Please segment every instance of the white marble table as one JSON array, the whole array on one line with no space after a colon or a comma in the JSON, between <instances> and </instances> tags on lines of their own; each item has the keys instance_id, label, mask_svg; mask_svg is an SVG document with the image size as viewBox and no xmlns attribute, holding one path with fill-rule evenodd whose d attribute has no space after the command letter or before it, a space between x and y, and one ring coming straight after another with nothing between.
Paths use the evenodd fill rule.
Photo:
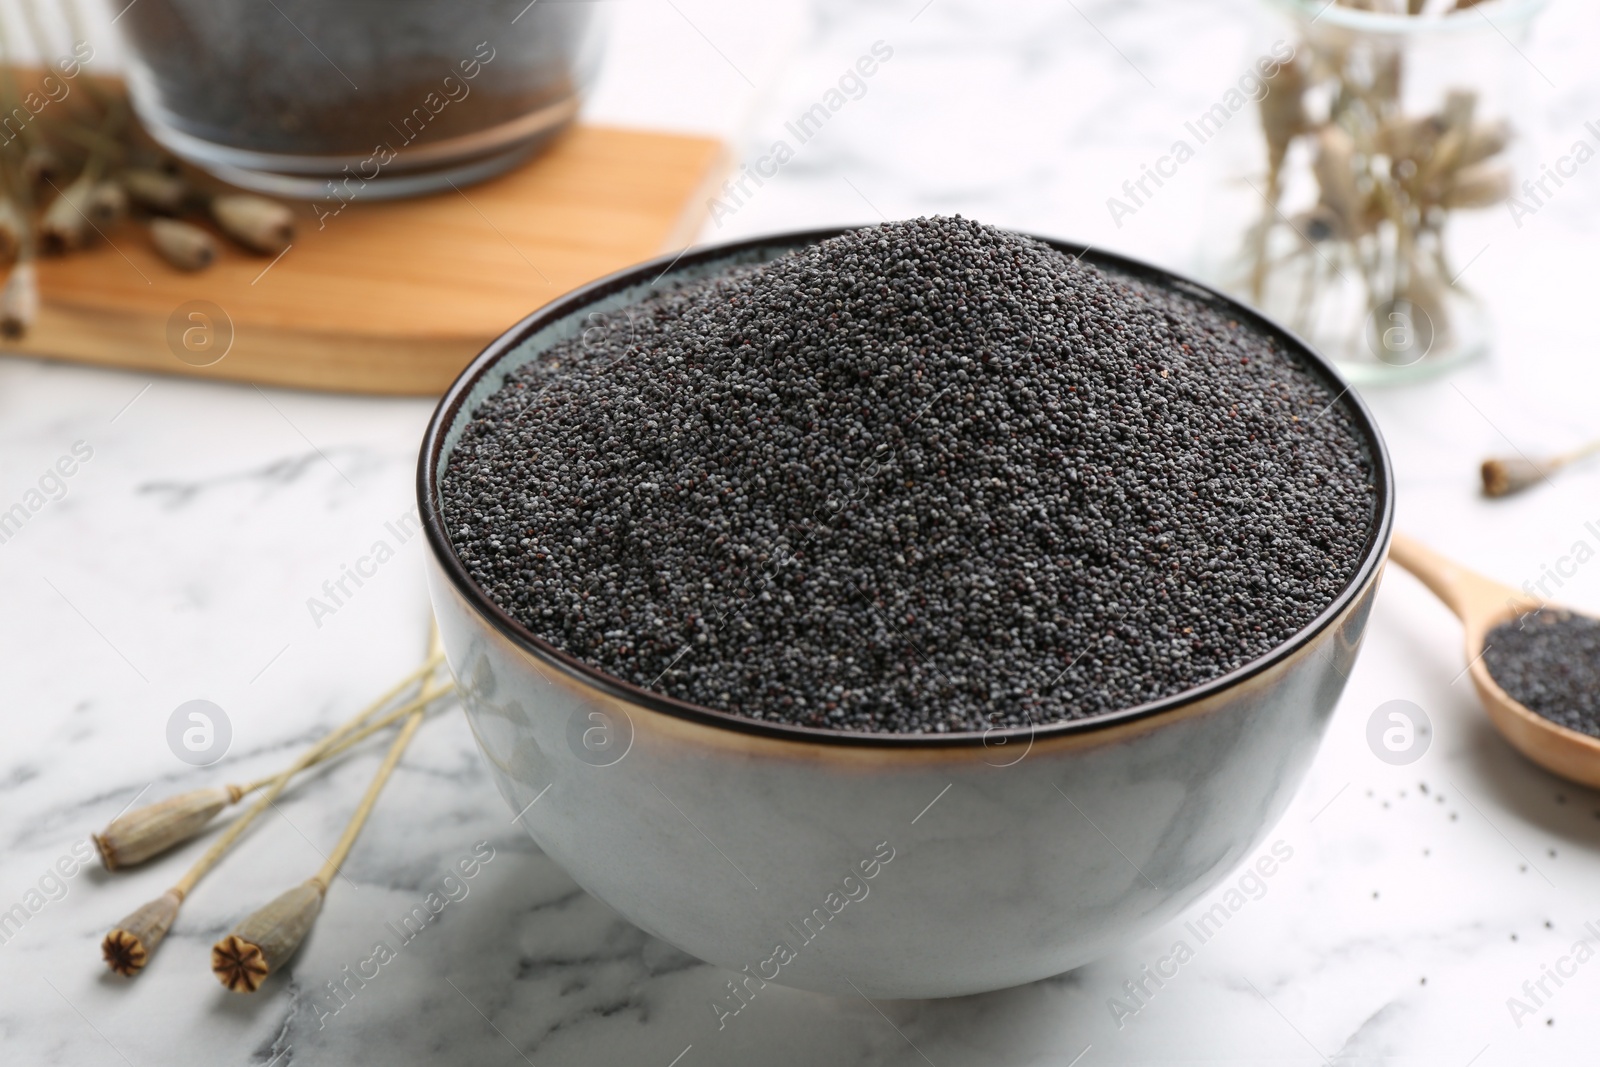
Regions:
<instances>
[{"instance_id":1,"label":"white marble table","mask_svg":"<svg viewBox=\"0 0 1600 1067\"><path fill-rule=\"evenodd\" d=\"M47 873L132 799L265 773L419 657L427 615L418 541L397 539L386 524L409 511L415 452L429 403L312 395L0 358L0 509L17 500L78 441L93 454L0 551L0 652L8 674L0 752L0 911L25 906L0 948L0 1061L10 1064L308 1063L1061 1065L1208 1063L1591 1064L1600 1035L1600 962L1586 962L1519 1025L1507 1003L1600 928L1600 795L1563 784L1519 759L1487 726L1464 679L1455 622L1407 575L1388 575L1358 666L1301 795L1272 835L1293 857L1203 945L1178 921L1110 958L1034 986L953 1001L870 1004L772 988L721 1033L707 1005L728 977L647 936L575 887L514 824L486 778L459 713L431 721L404 762L293 967L252 999L225 994L207 971L208 946L244 911L315 869L378 758L370 753L291 792L239 853L198 889L148 972L131 984L105 974L97 946L108 924L167 885L177 865L111 877L90 866L56 882ZM943 211L1080 239L1187 269L1194 263L1225 162L1194 171L1118 229L1103 201L1236 75L1261 37L1245 0L978 4L977 0L741 5L722 0L640 0L614 5L615 45L591 114L604 119L722 132L752 161L875 40L894 49L866 90L769 183L703 237ZM1404 528L1516 585L1583 543L1600 549L1600 468L1572 471L1552 487L1494 505L1474 495L1475 463L1484 453L1561 448L1600 431L1593 317L1600 169L1519 228L1497 211L1460 228L1457 253L1499 322L1496 358L1431 385L1368 393L1394 453ZM1551 9L1532 40L1527 151L1553 159L1600 113L1592 64L1600 23L1570 0ZM340 1001L328 992L481 841L494 857L438 918ZM222 764L196 771L173 758L163 733L171 710L193 697L216 701L233 723L232 749ZM1408 768L1379 762L1363 739L1367 716L1391 698L1420 704L1436 727L1429 753ZM396 552L335 614L314 621L306 600L381 539ZM1195 951L1175 976L1136 1000L1124 988L1182 938ZM1558 590L1562 600L1600 610L1600 564L1584 564Z\"/></svg>"}]
</instances>

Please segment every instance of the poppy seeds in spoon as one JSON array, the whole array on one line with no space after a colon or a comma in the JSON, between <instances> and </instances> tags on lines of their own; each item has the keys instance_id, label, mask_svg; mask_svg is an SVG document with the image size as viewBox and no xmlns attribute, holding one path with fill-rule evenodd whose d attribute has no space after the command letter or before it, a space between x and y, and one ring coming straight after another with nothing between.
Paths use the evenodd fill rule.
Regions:
<instances>
[{"instance_id":1,"label":"poppy seeds in spoon","mask_svg":"<svg viewBox=\"0 0 1600 1067\"><path fill-rule=\"evenodd\" d=\"M1486 637L1483 662L1492 678L1511 698L1551 722L1600 739L1600 620L1560 610L1548 609L1523 615L1494 628Z\"/></svg>"}]
</instances>

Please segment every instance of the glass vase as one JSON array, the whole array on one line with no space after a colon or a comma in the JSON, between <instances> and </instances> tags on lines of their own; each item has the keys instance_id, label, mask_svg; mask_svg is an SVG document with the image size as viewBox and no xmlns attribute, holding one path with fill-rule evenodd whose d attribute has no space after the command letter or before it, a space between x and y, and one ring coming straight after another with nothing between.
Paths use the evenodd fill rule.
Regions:
<instances>
[{"instance_id":1,"label":"glass vase","mask_svg":"<svg viewBox=\"0 0 1600 1067\"><path fill-rule=\"evenodd\" d=\"M1449 235L1469 213L1505 208L1516 187L1512 153L1522 88L1531 69L1521 48L1531 21L1545 0L1497 0L1458 7L1462 0L1367 0L1370 10L1324 0L1268 0L1289 21L1295 53L1268 82L1258 104L1263 158L1252 206L1256 217L1222 280L1225 285L1299 333L1329 356L1357 383L1401 382L1437 374L1488 352L1492 329L1481 298L1462 279L1466 265L1451 258Z\"/></svg>"}]
</instances>

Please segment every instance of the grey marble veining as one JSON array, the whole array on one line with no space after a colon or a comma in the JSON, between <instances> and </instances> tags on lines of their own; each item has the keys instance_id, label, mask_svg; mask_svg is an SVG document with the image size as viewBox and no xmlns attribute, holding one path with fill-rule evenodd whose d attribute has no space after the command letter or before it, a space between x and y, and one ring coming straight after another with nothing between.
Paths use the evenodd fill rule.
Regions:
<instances>
[{"instance_id":1,"label":"grey marble veining","mask_svg":"<svg viewBox=\"0 0 1600 1067\"><path fill-rule=\"evenodd\" d=\"M23 905L0 946L0 1059L9 1064L303 1063L1055 1065L1204 1063L1583 1064L1594 1061L1600 961L1572 964L1574 945L1600 927L1600 797L1532 769L1496 738L1462 680L1458 629L1442 607L1403 573L1386 575L1358 663L1303 787L1267 840L1291 851L1272 876L1240 887L1241 871L1163 928L1077 971L1013 990L952 1000L873 1003L769 987L720 1032L709 1006L731 976L650 938L583 892L513 823L458 712L430 721L406 758L293 966L252 999L225 994L207 971L209 945L243 913L318 867L380 756L369 750L293 789L193 896L147 973L132 983L106 976L96 957L106 926L168 884L203 842L156 868L112 876L76 864L85 838L132 800L266 773L410 667L422 653L427 614L420 545L388 532L409 510L416 448L430 405L208 384L0 359L0 506L10 506L80 440L94 453L0 550L0 659L9 671L0 744L0 912ZM1198 260L1250 138L1222 144L1119 229L1104 203L1273 36L1251 3L1093 2L732 4L717 0L615 4L613 49L591 114L604 120L719 131L752 163L878 39L895 53L812 141L705 239L942 210L1087 241L1186 270ZM1395 456L1402 528L1514 585L1562 568L1558 598L1600 609L1600 563L1571 564L1578 543L1600 549L1600 469L1576 468L1548 489L1496 504L1474 495L1475 463L1486 453L1559 450L1600 431L1592 405L1600 377L1589 323L1600 174L1584 172L1520 229L1503 212L1461 221L1458 257L1498 323L1497 355L1441 383L1368 394ZM1525 47L1531 74L1525 133L1534 160L1560 154L1600 112L1591 58L1600 30L1583 4L1556 2ZM196 696L222 705L235 728L228 758L199 771L175 760L163 738L168 714ZM1436 729L1429 753L1409 768L1380 763L1364 741L1368 715L1391 698L1422 705ZM315 618L307 602L382 539L394 555L333 613ZM443 880L483 842L494 856L448 894ZM411 938L404 921L433 894L449 902ZM1520 1027L1507 1004L1543 979L1546 989ZM1230 917L1202 940L1188 929L1220 902ZM1544 976L1566 956L1562 986Z\"/></svg>"}]
</instances>

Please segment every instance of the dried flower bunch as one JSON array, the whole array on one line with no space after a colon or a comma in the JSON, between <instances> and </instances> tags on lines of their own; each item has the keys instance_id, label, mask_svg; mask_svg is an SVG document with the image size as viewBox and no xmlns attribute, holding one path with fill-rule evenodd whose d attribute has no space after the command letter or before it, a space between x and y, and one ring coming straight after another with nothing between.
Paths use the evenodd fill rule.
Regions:
<instances>
[{"instance_id":1,"label":"dried flower bunch","mask_svg":"<svg viewBox=\"0 0 1600 1067\"><path fill-rule=\"evenodd\" d=\"M107 871L119 871L163 853L197 836L221 810L258 791L260 798L239 814L171 888L122 919L101 943L104 960L111 971L130 977L139 973L170 930L185 899L263 811L272 805L296 776L343 753L370 736L398 722L402 725L364 796L323 866L311 877L245 918L212 948L212 968L220 983L234 992L253 992L292 955L313 925L328 886L348 854L382 790L428 710L454 689L442 674L443 659L436 633L428 659L368 706L318 741L281 772L246 783L191 791L119 815L95 840Z\"/></svg>"},{"instance_id":2,"label":"dried flower bunch","mask_svg":"<svg viewBox=\"0 0 1600 1067\"><path fill-rule=\"evenodd\" d=\"M1269 285L1298 269L1299 299L1295 327L1309 332L1314 298L1339 276L1360 278L1368 312L1406 304L1424 315L1437 339L1450 333L1447 292L1469 296L1446 261L1443 234L1452 211L1492 206L1510 196L1513 173L1501 157L1513 133L1507 122L1480 115L1477 92L1465 88L1449 91L1437 111L1417 115L1402 107L1406 56L1401 38L1311 25L1304 48L1271 79L1259 108L1267 149L1266 208L1249 235L1250 294L1260 304ZM1478 0L1337 0L1341 6L1390 15L1437 19L1457 17ZM1318 197L1314 206L1287 217L1282 210L1286 161L1297 142L1306 145Z\"/></svg>"},{"instance_id":3,"label":"dried flower bunch","mask_svg":"<svg viewBox=\"0 0 1600 1067\"><path fill-rule=\"evenodd\" d=\"M272 200L235 191L186 169L141 133L121 87L83 73L76 78L85 92L61 92L54 107L23 107L32 94L22 90L38 72L15 67L4 24L0 24L0 116L7 117L6 138L0 140L0 264L10 264L11 272L0 292L0 336L17 339L34 323L40 307L36 257L69 254L106 237L107 231L130 217L143 228L153 249L172 267L186 271L202 270L216 260L220 246L212 227L248 253L276 256L293 239L294 219L290 207ZM33 0L22 0L21 7L32 45L40 56L63 55L40 19ZM63 7L76 39L84 40L75 3L65 0ZM13 122L14 115L28 115L28 121Z\"/></svg>"}]
</instances>

